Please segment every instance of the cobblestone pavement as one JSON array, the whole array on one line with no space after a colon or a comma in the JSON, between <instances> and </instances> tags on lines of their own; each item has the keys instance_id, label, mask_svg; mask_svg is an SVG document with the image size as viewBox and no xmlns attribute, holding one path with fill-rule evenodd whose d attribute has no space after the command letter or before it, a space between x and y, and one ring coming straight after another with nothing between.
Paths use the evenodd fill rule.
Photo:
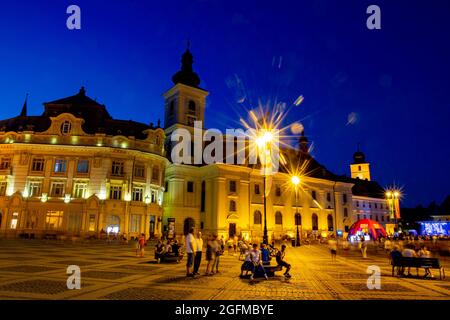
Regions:
<instances>
[{"instance_id":1,"label":"cobblestone pavement","mask_svg":"<svg viewBox=\"0 0 450 320\"><path fill-rule=\"evenodd\" d=\"M239 277L241 263L236 256L228 255L221 257L220 273L213 276L198 276L194 278L185 278L185 263L155 264L153 257L153 247L149 246L145 258L136 257L132 245L97 243L65 243L53 241L48 242L33 240L1 240L0 245L0 299L123 299L127 300L154 299L180 300L187 299L234 299L238 300L287 299L415 299L450 299L450 281L392 277L389 262L384 252L369 252L367 259L362 259L356 250L350 251L340 251L336 261L332 262L325 246L315 245L287 249L286 260L293 265L291 280L286 281L279 271L275 277L268 280L258 280L253 283ZM66 285L68 265L78 265L81 269L81 290L68 290ZM369 275L365 272L370 264L381 267L381 290L369 290L366 285ZM441 259L446 267L450 265L448 260ZM203 261L200 271L204 272L205 265ZM434 274L438 276L438 272L434 269Z\"/></svg>"}]
</instances>

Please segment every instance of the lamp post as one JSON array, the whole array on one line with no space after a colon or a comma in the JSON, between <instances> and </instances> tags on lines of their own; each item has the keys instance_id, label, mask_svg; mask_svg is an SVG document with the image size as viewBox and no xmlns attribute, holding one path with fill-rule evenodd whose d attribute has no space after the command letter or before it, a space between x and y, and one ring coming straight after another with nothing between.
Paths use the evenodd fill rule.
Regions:
<instances>
[{"instance_id":1,"label":"lamp post","mask_svg":"<svg viewBox=\"0 0 450 320\"><path fill-rule=\"evenodd\" d=\"M260 151L260 155L261 163L263 167L263 178L264 176L263 185L263 193L264 191L263 197L264 219L263 243L267 245L268 243L267 218L266 180L268 163L271 164L270 160L271 156L271 145L273 138L273 136L271 132L267 130L263 130L261 134L256 138L256 143Z\"/></svg>"},{"instance_id":2,"label":"lamp post","mask_svg":"<svg viewBox=\"0 0 450 320\"><path fill-rule=\"evenodd\" d=\"M386 193L386 197L388 200L390 212L394 220L394 233L396 228L398 232L397 219L397 211L399 210L399 206L398 202L400 197L400 192L396 190L392 190L394 191L387 191Z\"/></svg>"},{"instance_id":3,"label":"lamp post","mask_svg":"<svg viewBox=\"0 0 450 320\"><path fill-rule=\"evenodd\" d=\"M297 176L295 175L291 177L291 181L294 186L295 194L295 199L296 211L294 221L295 219L296 229L296 246L300 246L300 235L299 230L298 211L298 186L300 183L300 178Z\"/></svg>"}]
</instances>

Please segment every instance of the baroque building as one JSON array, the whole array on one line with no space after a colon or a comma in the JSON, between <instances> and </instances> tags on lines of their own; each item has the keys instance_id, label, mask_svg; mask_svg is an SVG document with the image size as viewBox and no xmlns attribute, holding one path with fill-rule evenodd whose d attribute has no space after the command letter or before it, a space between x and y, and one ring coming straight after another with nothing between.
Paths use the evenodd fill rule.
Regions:
<instances>
[{"instance_id":1,"label":"baroque building","mask_svg":"<svg viewBox=\"0 0 450 320\"><path fill-rule=\"evenodd\" d=\"M298 191L290 186L291 174L283 167L267 180L257 165L220 163L191 165L177 163L171 159L174 132L180 128L194 134L194 121L204 121L206 100L209 93L200 87L201 79L193 70L193 56L188 49L182 57L180 70L172 78L173 86L163 94L165 115L164 126L128 121L113 119L104 106L88 97L84 88L73 96L45 103L43 115L28 117L25 103L20 115L0 122L0 237L40 237L56 235L88 237L111 233L134 237L143 232L147 237L180 236L192 226L202 230L204 234L213 233L226 237L238 235L255 240L262 239L265 219L269 238L324 235L334 233L345 234L356 220L366 217L384 224L388 222L388 207L384 198L384 190L375 182L370 180L370 170L363 154L358 151L351 166L351 177L336 175L315 160L308 152L308 140L304 133L299 137L298 148L284 148L279 152L293 167L303 167L308 174L301 177L301 187ZM264 188L266 192L266 218L264 216Z\"/></svg>"}]
</instances>

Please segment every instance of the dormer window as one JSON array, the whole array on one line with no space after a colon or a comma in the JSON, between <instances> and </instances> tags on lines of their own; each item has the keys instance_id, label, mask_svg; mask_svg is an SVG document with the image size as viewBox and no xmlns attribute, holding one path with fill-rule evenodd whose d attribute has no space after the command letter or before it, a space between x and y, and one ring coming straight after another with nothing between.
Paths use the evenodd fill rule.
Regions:
<instances>
[{"instance_id":1,"label":"dormer window","mask_svg":"<svg viewBox=\"0 0 450 320\"><path fill-rule=\"evenodd\" d=\"M69 121L64 121L61 126L61 133L64 135L69 134L71 130L71 122Z\"/></svg>"}]
</instances>

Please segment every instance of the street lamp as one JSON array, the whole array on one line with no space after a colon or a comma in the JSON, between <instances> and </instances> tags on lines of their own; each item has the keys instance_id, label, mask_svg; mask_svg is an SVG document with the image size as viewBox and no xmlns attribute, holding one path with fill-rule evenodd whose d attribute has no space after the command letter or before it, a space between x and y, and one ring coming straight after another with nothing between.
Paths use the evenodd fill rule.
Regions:
<instances>
[{"instance_id":1,"label":"street lamp","mask_svg":"<svg viewBox=\"0 0 450 320\"><path fill-rule=\"evenodd\" d=\"M399 210L399 203L398 203L401 196L400 192L397 190L393 190L391 191L387 191L386 193L386 197L388 200L390 211L391 214L394 220L394 228L398 229L397 222L397 217Z\"/></svg>"},{"instance_id":2,"label":"street lamp","mask_svg":"<svg viewBox=\"0 0 450 320\"><path fill-rule=\"evenodd\" d=\"M264 208L264 224L263 243L267 245L268 243L267 220L267 212L266 185L266 181L267 171L266 171L268 163L272 163L268 160L271 156L271 145L274 138L272 133L268 130L261 130L263 132L256 137L256 144L260 151L261 164L263 165L263 174L264 178L263 183L263 188L264 196L263 194Z\"/></svg>"},{"instance_id":3,"label":"street lamp","mask_svg":"<svg viewBox=\"0 0 450 320\"><path fill-rule=\"evenodd\" d=\"M299 185L301 181L299 177L295 175L291 177L291 181L294 186L295 194L295 199L296 211L295 215L296 233L297 231L296 238L296 246L300 246L300 235L299 230L298 211L298 185Z\"/></svg>"}]
</instances>

